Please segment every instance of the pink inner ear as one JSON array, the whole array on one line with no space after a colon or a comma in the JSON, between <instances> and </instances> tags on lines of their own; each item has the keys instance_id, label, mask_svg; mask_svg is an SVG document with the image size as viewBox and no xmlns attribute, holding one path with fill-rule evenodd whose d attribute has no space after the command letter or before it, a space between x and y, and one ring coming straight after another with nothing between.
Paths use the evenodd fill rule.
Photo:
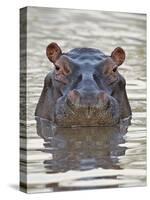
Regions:
<instances>
[{"instance_id":1,"label":"pink inner ear","mask_svg":"<svg viewBox=\"0 0 150 200\"><path fill-rule=\"evenodd\" d=\"M51 62L55 63L58 58L62 53L62 52L59 46L55 43L51 43L47 46L46 53L48 58Z\"/></svg>"},{"instance_id":2,"label":"pink inner ear","mask_svg":"<svg viewBox=\"0 0 150 200\"><path fill-rule=\"evenodd\" d=\"M111 56L114 61L118 66L122 64L124 62L125 58L125 53L123 49L119 47L118 47L112 52Z\"/></svg>"}]
</instances>

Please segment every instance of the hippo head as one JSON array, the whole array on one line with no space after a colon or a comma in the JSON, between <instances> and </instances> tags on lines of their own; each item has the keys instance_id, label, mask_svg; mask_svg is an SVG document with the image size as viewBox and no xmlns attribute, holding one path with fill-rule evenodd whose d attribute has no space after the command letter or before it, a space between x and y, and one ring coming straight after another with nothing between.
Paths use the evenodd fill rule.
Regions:
<instances>
[{"instance_id":1,"label":"hippo head","mask_svg":"<svg viewBox=\"0 0 150 200\"><path fill-rule=\"evenodd\" d=\"M97 49L91 48L75 48L67 53L63 53L60 47L56 43L52 43L47 46L46 53L48 58L54 65L55 69L46 76L42 93L36 108L35 115L53 122L59 126L69 127L77 125L78 126L113 126L119 123L121 119L127 118L131 116L131 111L125 88L125 79L118 73L118 67L125 61L125 53L122 48L118 47L113 50L110 56L106 55Z\"/></svg>"}]
</instances>

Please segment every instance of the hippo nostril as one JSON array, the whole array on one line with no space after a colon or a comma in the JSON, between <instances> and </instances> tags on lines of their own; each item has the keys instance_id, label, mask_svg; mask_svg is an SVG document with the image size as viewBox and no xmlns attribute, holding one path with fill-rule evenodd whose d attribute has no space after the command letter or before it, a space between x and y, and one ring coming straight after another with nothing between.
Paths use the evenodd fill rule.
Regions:
<instances>
[{"instance_id":1,"label":"hippo nostril","mask_svg":"<svg viewBox=\"0 0 150 200\"><path fill-rule=\"evenodd\" d=\"M99 106L104 108L105 107L109 106L110 100L108 96L105 92L101 92L97 95L98 103Z\"/></svg>"},{"instance_id":2,"label":"hippo nostril","mask_svg":"<svg viewBox=\"0 0 150 200\"><path fill-rule=\"evenodd\" d=\"M70 102L71 103L75 105L79 104L80 98L80 94L77 90L73 90L69 92L68 95L68 99Z\"/></svg>"}]
</instances>

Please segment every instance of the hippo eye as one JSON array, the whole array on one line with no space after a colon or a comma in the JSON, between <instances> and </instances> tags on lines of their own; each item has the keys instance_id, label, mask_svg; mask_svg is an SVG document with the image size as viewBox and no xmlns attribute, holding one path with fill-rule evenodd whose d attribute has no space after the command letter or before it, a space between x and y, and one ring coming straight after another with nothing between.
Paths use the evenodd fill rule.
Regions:
<instances>
[{"instance_id":1,"label":"hippo eye","mask_svg":"<svg viewBox=\"0 0 150 200\"><path fill-rule=\"evenodd\" d=\"M117 71L117 67L114 67L113 70L113 72L116 72Z\"/></svg>"},{"instance_id":2,"label":"hippo eye","mask_svg":"<svg viewBox=\"0 0 150 200\"><path fill-rule=\"evenodd\" d=\"M55 65L55 68L57 71L61 68L59 66Z\"/></svg>"},{"instance_id":3,"label":"hippo eye","mask_svg":"<svg viewBox=\"0 0 150 200\"><path fill-rule=\"evenodd\" d=\"M117 67L119 66L116 65L114 66L112 71L115 72L117 71Z\"/></svg>"}]
</instances>

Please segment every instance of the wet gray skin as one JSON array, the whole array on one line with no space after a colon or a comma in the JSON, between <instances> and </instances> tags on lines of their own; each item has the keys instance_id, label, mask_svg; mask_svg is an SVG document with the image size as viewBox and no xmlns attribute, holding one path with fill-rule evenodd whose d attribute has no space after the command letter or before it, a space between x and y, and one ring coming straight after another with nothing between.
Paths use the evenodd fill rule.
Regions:
<instances>
[{"instance_id":1,"label":"wet gray skin","mask_svg":"<svg viewBox=\"0 0 150 200\"><path fill-rule=\"evenodd\" d=\"M63 53L59 46L55 42L48 45L46 52L48 59L54 64L55 68L53 72L48 73L44 82L44 87L35 112L35 116L46 119L60 126L66 127L79 126L113 126L119 123L123 119L131 117L131 111L125 88L125 79L118 73L118 67L125 61L125 53L123 49L119 47L113 50L109 57L97 49L91 48L75 48L67 53Z\"/></svg>"}]
</instances>

